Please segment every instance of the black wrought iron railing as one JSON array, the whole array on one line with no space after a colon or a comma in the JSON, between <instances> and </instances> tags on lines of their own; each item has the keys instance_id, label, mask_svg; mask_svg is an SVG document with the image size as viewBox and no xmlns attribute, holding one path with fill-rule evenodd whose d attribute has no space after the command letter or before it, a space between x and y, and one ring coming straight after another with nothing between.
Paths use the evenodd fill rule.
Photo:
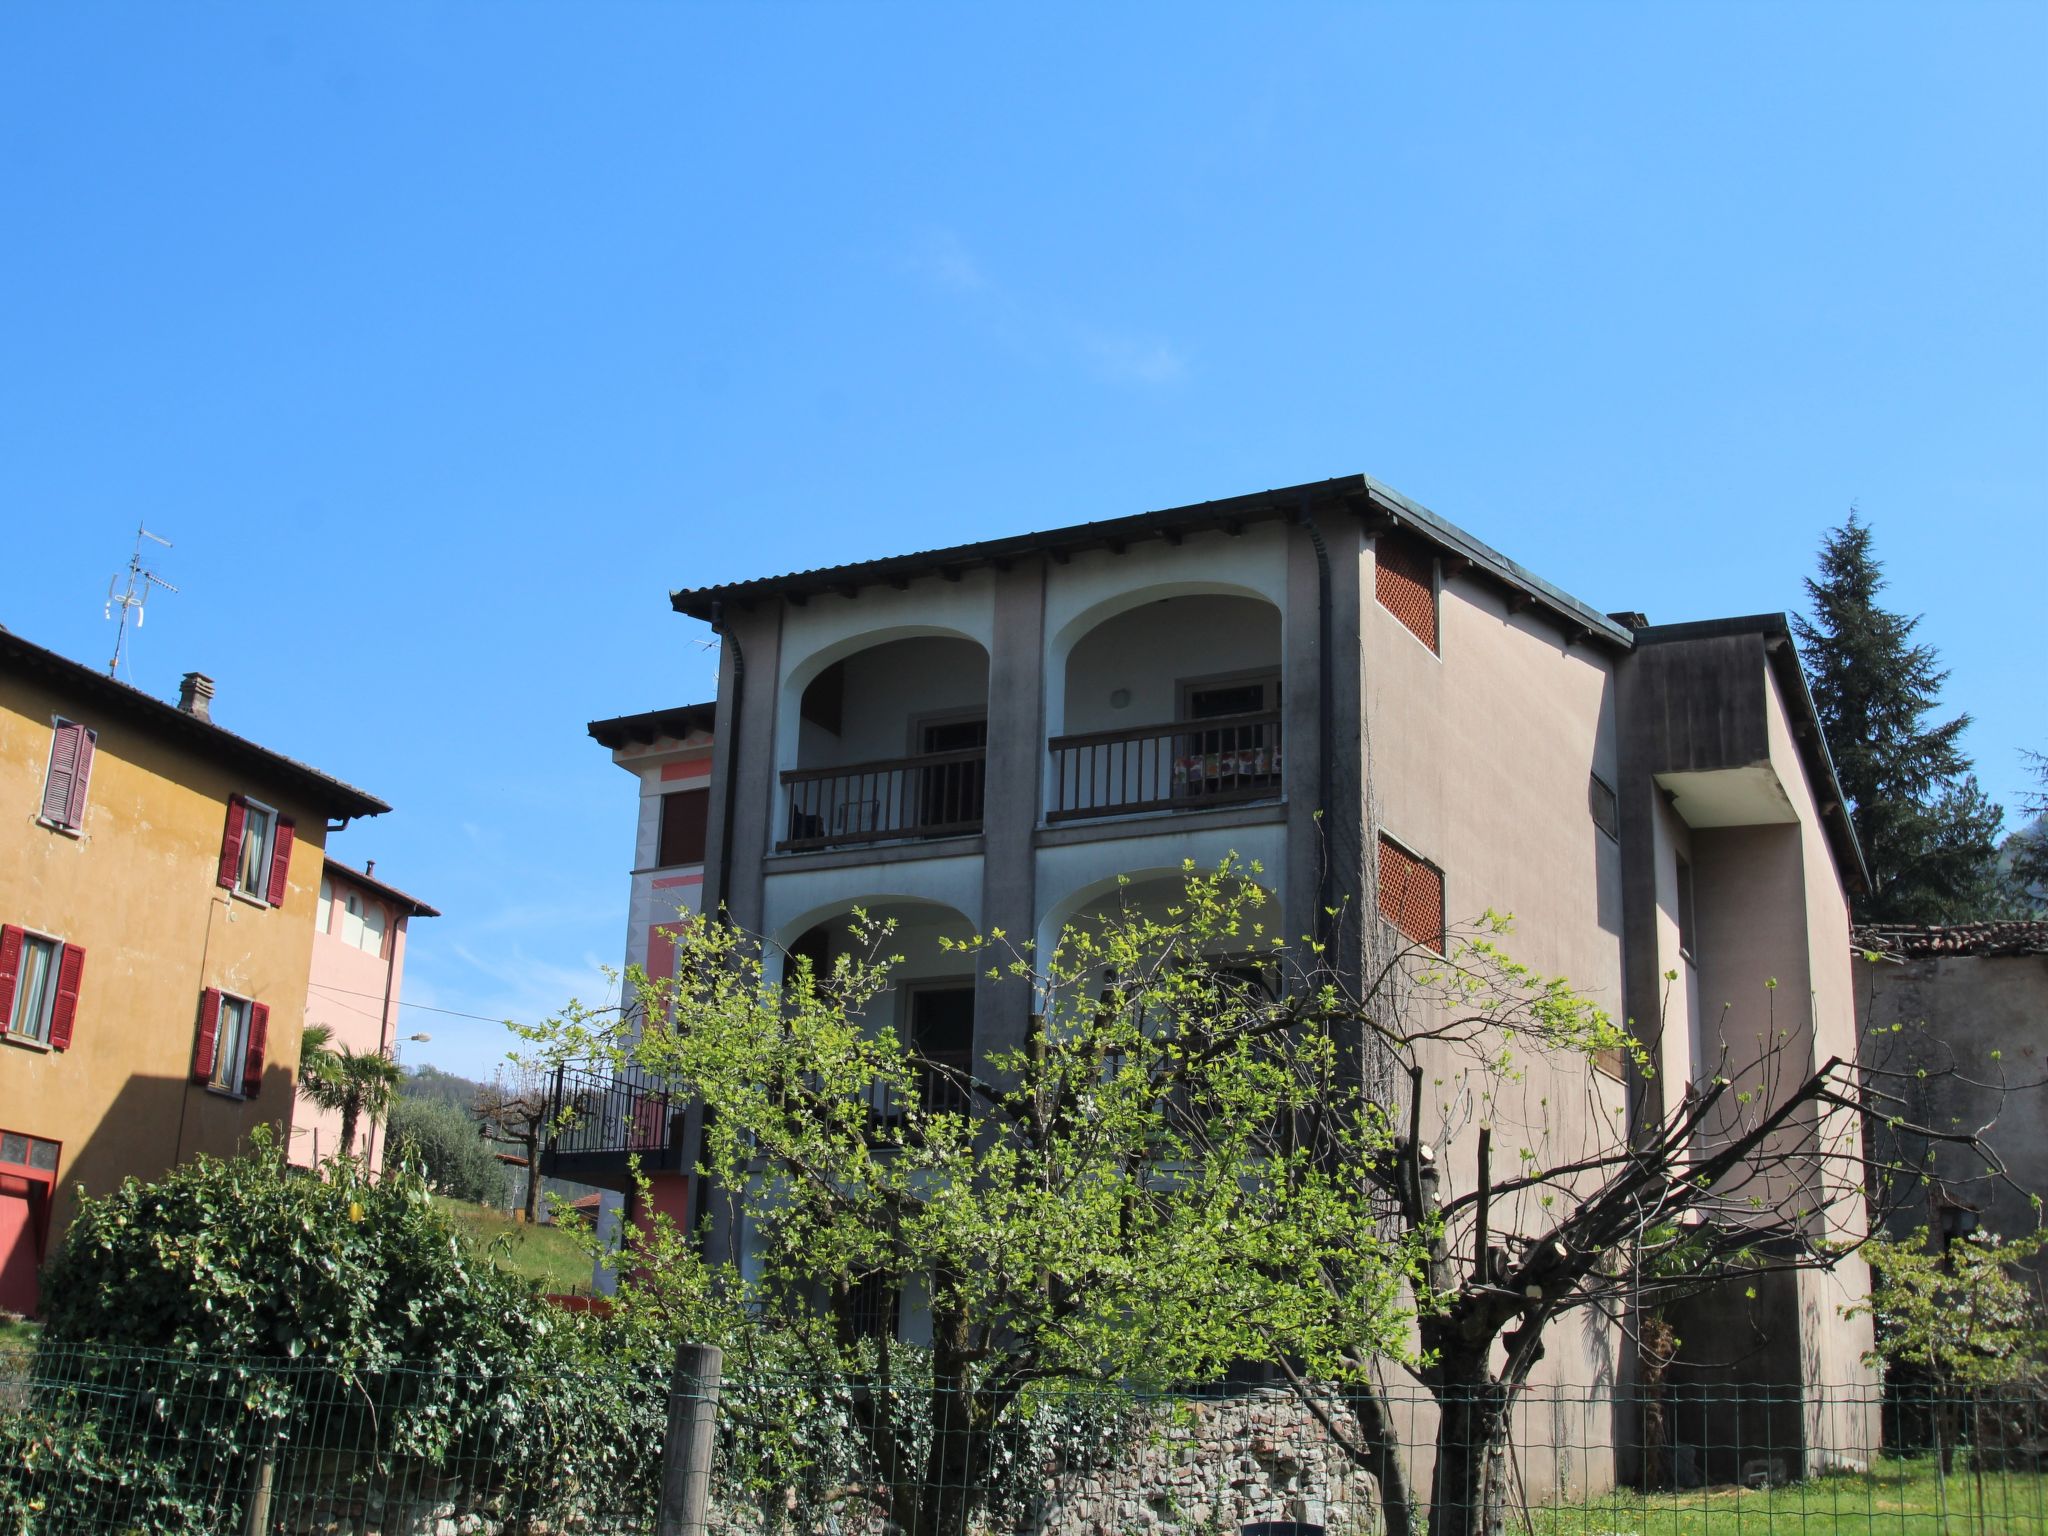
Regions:
<instances>
[{"instance_id":1,"label":"black wrought iron railing","mask_svg":"<svg viewBox=\"0 0 2048 1536\"><path fill-rule=\"evenodd\" d=\"M898 839L969 834L981 829L985 780L985 748L973 748L840 766L787 770L780 776L787 795L786 833L776 846L780 852Z\"/></svg>"}]
</instances>

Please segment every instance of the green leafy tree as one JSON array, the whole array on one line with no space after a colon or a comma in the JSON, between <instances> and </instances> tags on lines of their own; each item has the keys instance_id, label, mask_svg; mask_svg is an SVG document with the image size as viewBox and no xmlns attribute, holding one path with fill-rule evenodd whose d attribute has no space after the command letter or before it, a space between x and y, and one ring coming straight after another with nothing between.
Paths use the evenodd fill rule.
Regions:
<instances>
[{"instance_id":1,"label":"green leafy tree","mask_svg":"<svg viewBox=\"0 0 2048 1536\"><path fill-rule=\"evenodd\" d=\"M1316 1148L1294 1133L1341 1070L1339 1042L1318 1023L1319 991L1276 993L1250 976L1281 945L1263 926L1263 892L1235 869L1188 877L1183 898L1163 917L1128 913L1090 929L1069 929L1049 955L1009 954L999 933L969 949L1000 985L1035 988L1029 1038L970 1067L922 1056L914 1041L863 1020L897 968L888 924L857 921L862 953L837 955L828 973L794 958L782 983L769 981L760 945L720 921L693 922L679 936L675 981L633 976L647 1018L669 1021L622 1050L636 1065L712 1109L701 1162L750 1234L751 1275L682 1262L668 1282L670 1301L716 1329L719 1315L765 1320L825 1374L853 1382L846 1406L878 1476L886 1516L911 1536L955 1536L967 1529L1009 1432L1054 1383L1200 1380L1258 1347L1257 1317L1286 1313L1315 1252L1343 1245L1355 1343L1380 1354L1407 1348L1403 1260L1376 1240L1376 1213L1355 1168L1384 1154L1393 1134L1384 1118L1356 1117ZM863 1299L916 1292L930 1316L931 1347L906 1354L886 1329L864 1338ZM605 1039L572 1017L544 1039L556 1054Z\"/></svg>"},{"instance_id":2,"label":"green leafy tree","mask_svg":"<svg viewBox=\"0 0 2048 1536\"><path fill-rule=\"evenodd\" d=\"M1967 714L1929 724L1947 676L1932 645L1913 641L1922 619L1888 611L1877 600L1888 583L1873 550L1872 529L1854 513L1822 541L1819 575L1805 582L1814 614L1793 619L1817 710L1871 875L1871 890L1854 901L1858 921L1944 924L1989 916L1997 901L1995 863L2003 812L1981 791L1960 741L1971 720Z\"/></svg>"},{"instance_id":3,"label":"green leafy tree","mask_svg":"<svg viewBox=\"0 0 2048 1536\"><path fill-rule=\"evenodd\" d=\"M2048 755L2027 751L2023 754L2036 787L2021 794L2020 805L2026 823L2007 838L1999 853L2008 915L2017 918L2048 918Z\"/></svg>"},{"instance_id":4,"label":"green leafy tree","mask_svg":"<svg viewBox=\"0 0 2048 1536\"><path fill-rule=\"evenodd\" d=\"M437 1098L416 1098L402 1095L393 1101L386 1123L385 1166L387 1170L415 1162L436 1191L451 1198L500 1207L505 1199L505 1170L488 1143L480 1135L477 1119L455 1104Z\"/></svg>"},{"instance_id":5,"label":"green leafy tree","mask_svg":"<svg viewBox=\"0 0 2048 1536\"><path fill-rule=\"evenodd\" d=\"M335 1049L328 1025L308 1025L302 1034L299 1079L306 1097L318 1107L341 1114L340 1157L352 1157L356 1130L366 1116L373 1124L385 1117L404 1075L395 1062L381 1052L357 1052L346 1046Z\"/></svg>"}]
</instances>

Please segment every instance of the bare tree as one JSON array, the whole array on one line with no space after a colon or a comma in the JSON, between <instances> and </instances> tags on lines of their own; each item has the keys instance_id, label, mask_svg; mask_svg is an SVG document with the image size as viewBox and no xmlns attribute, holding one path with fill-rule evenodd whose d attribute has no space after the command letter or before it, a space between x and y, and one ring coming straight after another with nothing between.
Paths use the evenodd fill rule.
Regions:
<instances>
[{"instance_id":1,"label":"bare tree","mask_svg":"<svg viewBox=\"0 0 2048 1536\"><path fill-rule=\"evenodd\" d=\"M1666 1095L1634 1039L1562 982L1517 966L1498 944L1507 922L1491 917L1434 945L1380 942L1370 973L1349 987L1329 973L1299 977L1289 991L1320 1000L1296 1016L1351 1033L1353 1051L1376 1066L1323 1087L1306 1134L1323 1139L1334 1158L1361 1141L1358 1127L1400 1117L1388 1151L1360 1169L1383 1211L1383 1237L1412 1251L1417 1348L1406 1360L1387 1357L1349 1309L1357 1286L1341 1249L1319 1256L1317 1281L1327 1303L1267 1328L1272 1358L1344 1452L1378 1479L1389 1536L1409 1536L1424 1523L1392 1408L1388 1374L1405 1371L1434 1397L1437 1410L1426 1526L1432 1536L1468 1536L1499 1529L1509 1497L1508 1459L1514 1395L1544 1355L1546 1334L1567 1314L1597 1311L1628 1335L1667 1304L1712 1286L1844 1265L1873 1231L1869 1193L1916 1186L1929 1148L1956 1148L1987 1179L2003 1172L1974 1129L1918 1123L1910 1101L1916 1073L1834 1059L1812 1062L1803 1020L1768 1023L1746 1050L1724 1049L1710 1077ZM1619 1051L1636 1059L1636 1105L1626 1114L1590 1090L1571 1106L1529 1086L1589 1081L1592 1060ZM1886 1124L1911 1157L1866 1150L1864 1121ZM1653 1330L1637 1337L1647 1365L1668 1364L1668 1342ZM1402 1085L1395 1110L1366 1084L1390 1074ZM1467 1186L1452 1187L1454 1148Z\"/></svg>"},{"instance_id":2,"label":"bare tree","mask_svg":"<svg viewBox=\"0 0 2048 1536\"><path fill-rule=\"evenodd\" d=\"M551 1099L548 1078L533 1070L521 1070L508 1079L502 1074L478 1089L473 1105L483 1136L492 1142L521 1148L527 1172L524 1206L525 1220L531 1225L537 1218L540 1187L539 1154L546 1141L551 1119Z\"/></svg>"}]
</instances>

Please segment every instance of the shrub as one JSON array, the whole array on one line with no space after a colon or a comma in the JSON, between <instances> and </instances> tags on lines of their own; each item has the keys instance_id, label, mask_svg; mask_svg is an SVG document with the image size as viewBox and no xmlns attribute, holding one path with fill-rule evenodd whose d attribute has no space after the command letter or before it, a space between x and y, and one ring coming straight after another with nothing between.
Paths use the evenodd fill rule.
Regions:
<instances>
[{"instance_id":1,"label":"shrub","mask_svg":"<svg viewBox=\"0 0 2048 1536\"><path fill-rule=\"evenodd\" d=\"M501 1207L505 1197L505 1171L490 1144L479 1138L477 1121L462 1108L438 1098L400 1097L392 1103L386 1124L385 1168L392 1171L412 1159L437 1191L453 1198Z\"/></svg>"}]
</instances>

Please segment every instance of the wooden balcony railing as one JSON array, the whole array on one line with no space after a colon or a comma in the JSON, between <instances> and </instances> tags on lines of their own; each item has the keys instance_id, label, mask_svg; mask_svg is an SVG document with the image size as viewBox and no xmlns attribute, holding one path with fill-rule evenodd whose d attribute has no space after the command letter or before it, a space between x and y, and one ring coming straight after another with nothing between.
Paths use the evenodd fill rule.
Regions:
<instances>
[{"instance_id":1,"label":"wooden balcony railing","mask_svg":"<svg viewBox=\"0 0 2048 1536\"><path fill-rule=\"evenodd\" d=\"M781 852L890 840L968 834L981 829L985 778L985 748L973 748L834 767L788 770L780 776L788 797L786 834L776 847Z\"/></svg>"},{"instance_id":2,"label":"wooden balcony railing","mask_svg":"<svg viewBox=\"0 0 2048 1536\"><path fill-rule=\"evenodd\" d=\"M1281 714L1276 710L1185 722L1066 735L1050 739L1052 794L1048 820L1058 821L1162 809L1185 809L1279 797L1282 785Z\"/></svg>"}]
</instances>

